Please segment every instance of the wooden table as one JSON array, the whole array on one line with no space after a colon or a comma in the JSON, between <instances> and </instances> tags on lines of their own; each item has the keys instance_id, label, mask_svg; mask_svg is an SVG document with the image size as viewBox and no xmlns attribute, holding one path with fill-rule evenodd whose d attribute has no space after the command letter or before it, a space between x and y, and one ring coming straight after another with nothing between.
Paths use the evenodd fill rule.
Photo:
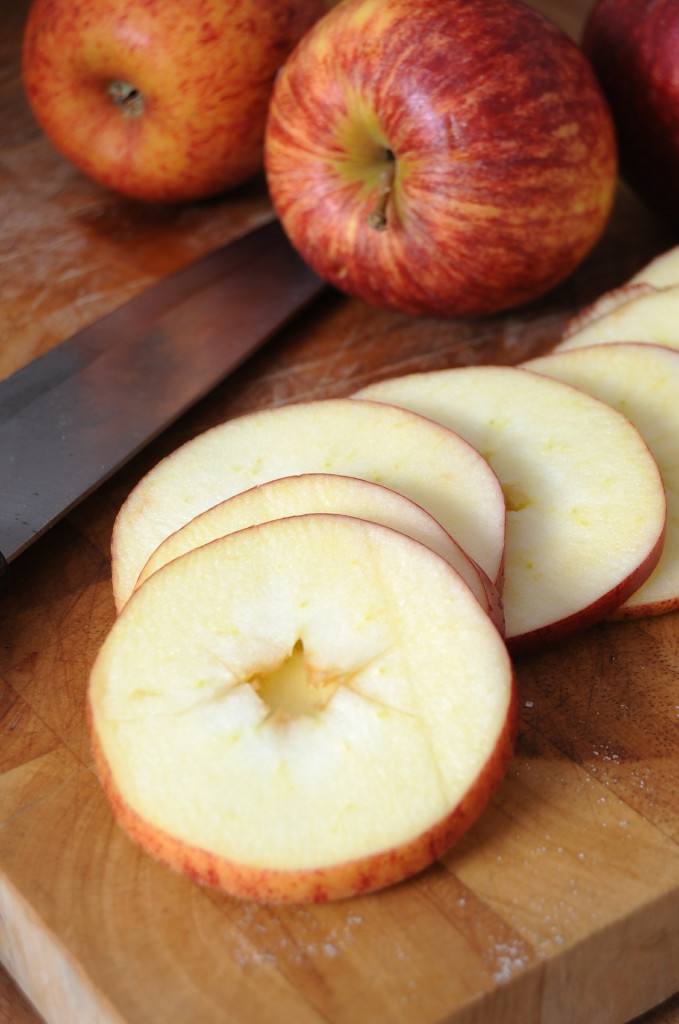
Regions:
<instances>
[{"instance_id":1,"label":"wooden table","mask_svg":"<svg viewBox=\"0 0 679 1024\"><path fill-rule=\"evenodd\" d=\"M549 296L520 311L476 321L416 320L379 311L330 292L17 561L0 625L0 958L9 972L0 976L0 1021L28 1024L38 1019L9 976L22 986L49 1024L204 1024L281 1019L305 1024L389 1021L398 1024L620 1024L670 999L643 1018L646 1024L679 1022L679 906L679 617L602 626L518 662L522 710L521 736L513 766L491 806L461 844L422 877L373 897L320 907L267 908L237 902L170 874L131 845L114 824L93 771L82 716L89 666L113 619L107 544L116 510L136 480L166 452L213 423L254 408L302 398L343 395L385 373L484 362L512 363L550 347L568 316L678 240L622 187L608 233L576 274ZM0 15L0 378L173 270L271 215L262 179L217 200L178 209L146 207L102 191L63 162L37 130L22 97L17 56L24 8L5 3ZM576 37L586 10L584 0L541 0L539 7Z\"/></svg>"}]
</instances>

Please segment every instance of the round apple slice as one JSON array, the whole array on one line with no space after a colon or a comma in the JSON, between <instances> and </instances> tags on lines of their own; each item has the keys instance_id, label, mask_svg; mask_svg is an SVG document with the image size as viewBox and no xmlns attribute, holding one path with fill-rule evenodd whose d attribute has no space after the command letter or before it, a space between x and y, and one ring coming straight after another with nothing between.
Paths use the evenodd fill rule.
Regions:
<instances>
[{"instance_id":1,"label":"round apple slice","mask_svg":"<svg viewBox=\"0 0 679 1024\"><path fill-rule=\"evenodd\" d=\"M235 494L272 479L305 473L322 472L353 476L390 487L424 507L497 584L501 580L505 525L505 511L501 485L490 468L469 443L442 426L408 411L375 403L357 403L349 399L327 399L279 406L230 420L196 437L165 458L142 479L129 496L117 516L112 539L113 590L117 610L125 604L148 558L163 540L200 513Z\"/></svg>"},{"instance_id":2,"label":"round apple slice","mask_svg":"<svg viewBox=\"0 0 679 1024\"><path fill-rule=\"evenodd\" d=\"M677 459L677 439L679 435L679 351L647 344L618 343L577 349L552 354L525 362L526 368L569 383L593 395L619 410L635 425L647 443L658 465L665 487L668 506L667 527L662 555L653 573L613 614L616 619L662 614L679 606L679 463Z\"/></svg>"},{"instance_id":3,"label":"round apple slice","mask_svg":"<svg viewBox=\"0 0 679 1024\"><path fill-rule=\"evenodd\" d=\"M485 455L504 486L507 505L507 530L503 597L507 641L515 651L561 638L610 614L641 586L658 562L663 544L667 503L658 467L642 437L626 417L603 402L567 384L516 367L478 366L411 375L386 381L365 388L355 396L399 404L440 421L461 434Z\"/></svg>"},{"instance_id":4,"label":"round apple slice","mask_svg":"<svg viewBox=\"0 0 679 1024\"><path fill-rule=\"evenodd\" d=\"M169 561L192 549L233 532L268 520L317 512L332 512L369 520L396 529L432 548L456 568L500 631L504 633L504 617L500 595L488 576L460 547L430 514L406 497L386 487L356 478L327 474L303 474L270 481L233 496L200 514L161 543L144 567L137 582L137 588L153 573Z\"/></svg>"},{"instance_id":5,"label":"round apple slice","mask_svg":"<svg viewBox=\"0 0 679 1024\"><path fill-rule=\"evenodd\" d=\"M672 348L679 348L679 286L663 289L638 290L632 286L628 301L620 302L607 312L572 331L568 329L564 337L552 351L560 351L597 344L626 341L657 344Z\"/></svg>"},{"instance_id":6,"label":"round apple slice","mask_svg":"<svg viewBox=\"0 0 679 1024\"><path fill-rule=\"evenodd\" d=\"M115 622L92 668L87 711L97 768L116 817L129 835L158 859L193 878L240 896L266 901L321 901L376 890L420 871L451 846L481 812L507 769L516 735L517 699L511 662L501 636L457 571L428 547L382 525L334 514L314 514L265 522L201 546L166 564L138 589Z\"/></svg>"}]
</instances>

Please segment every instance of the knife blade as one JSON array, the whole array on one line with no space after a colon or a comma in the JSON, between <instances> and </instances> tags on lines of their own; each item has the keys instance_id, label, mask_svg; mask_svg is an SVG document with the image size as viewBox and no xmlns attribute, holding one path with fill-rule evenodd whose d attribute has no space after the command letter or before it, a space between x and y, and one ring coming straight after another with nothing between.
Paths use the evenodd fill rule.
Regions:
<instances>
[{"instance_id":1,"label":"knife blade","mask_svg":"<svg viewBox=\"0 0 679 1024\"><path fill-rule=\"evenodd\" d=\"M272 220L168 277L107 316L79 332L0 383L0 575L15 558L247 358L317 296L325 286L290 246L278 222Z\"/></svg>"}]
</instances>

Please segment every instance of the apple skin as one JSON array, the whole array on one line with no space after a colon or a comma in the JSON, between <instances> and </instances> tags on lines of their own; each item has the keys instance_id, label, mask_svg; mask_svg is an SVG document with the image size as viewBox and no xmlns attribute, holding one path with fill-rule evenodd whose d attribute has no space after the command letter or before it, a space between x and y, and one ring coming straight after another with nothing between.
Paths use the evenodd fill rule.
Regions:
<instances>
[{"instance_id":1,"label":"apple skin","mask_svg":"<svg viewBox=\"0 0 679 1024\"><path fill-rule=\"evenodd\" d=\"M238 864L185 842L146 821L126 803L117 787L99 742L89 701L87 705L87 722L94 763L103 791L118 824L129 837L159 862L196 882L225 891L240 898L262 903L320 903L368 894L398 883L424 870L445 853L466 833L485 808L505 776L513 756L519 727L518 681L513 673L510 701L503 729L481 773L451 814L408 843L397 848L380 852L362 860L315 870L286 871Z\"/></svg>"},{"instance_id":2,"label":"apple skin","mask_svg":"<svg viewBox=\"0 0 679 1024\"><path fill-rule=\"evenodd\" d=\"M582 46L593 67L611 107L617 131L621 172L626 181L648 207L675 226L679 226L679 63L679 7L670 0L601 0L591 9L583 34Z\"/></svg>"},{"instance_id":3,"label":"apple skin","mask_svg":"<svg viewBox=\"0 0 679 1024\"><path fill-rule=\"evenodd\" d=\"M277 79L270 104L265 141L265 169L273 205L293 245L318 274L339 289L372 304L415 315L462 316L489 314L523 304L546 292L571 273L598 240L608 220L617 182L617 152L611 114L590 66L575 43L542 16L516 0L346 0L318 21L295 48ZM380 191L388 191L385 211L378 209L377 229L368 223L380 204Z\"/></svg>"},{"instance_id":4,"label":"apple skin","mask_svg":"<svg viewBox=\"0 0 679 1024\"><path fill-rule=\"evenodd\" d=\"M299 38L325 10L324 0L198 0L33 0L23 36L22 69L26 94L36 120L57 150L91 179L128 197L147 201L186 202L224 192L261 171L265 113L276 72Z\"/></svg>"}]
</instances>

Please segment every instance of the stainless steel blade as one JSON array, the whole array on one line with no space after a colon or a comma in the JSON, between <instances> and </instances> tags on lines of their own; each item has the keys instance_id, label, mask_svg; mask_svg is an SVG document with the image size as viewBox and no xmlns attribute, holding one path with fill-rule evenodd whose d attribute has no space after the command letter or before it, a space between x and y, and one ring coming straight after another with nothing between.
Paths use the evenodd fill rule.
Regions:
<instances>
[{"instance_id":1,"label":"stainless steel blade","mask_svg":"<svg viewBox=\"0 0 679 1024\"><path fill-rule=\"evenodd\" d=\"M277 221L272 221L186 268L44 355L0 384L0 568L12 560L265 342L321 291L323 284L292 249Z\"/></svg>"}]
</instances>

